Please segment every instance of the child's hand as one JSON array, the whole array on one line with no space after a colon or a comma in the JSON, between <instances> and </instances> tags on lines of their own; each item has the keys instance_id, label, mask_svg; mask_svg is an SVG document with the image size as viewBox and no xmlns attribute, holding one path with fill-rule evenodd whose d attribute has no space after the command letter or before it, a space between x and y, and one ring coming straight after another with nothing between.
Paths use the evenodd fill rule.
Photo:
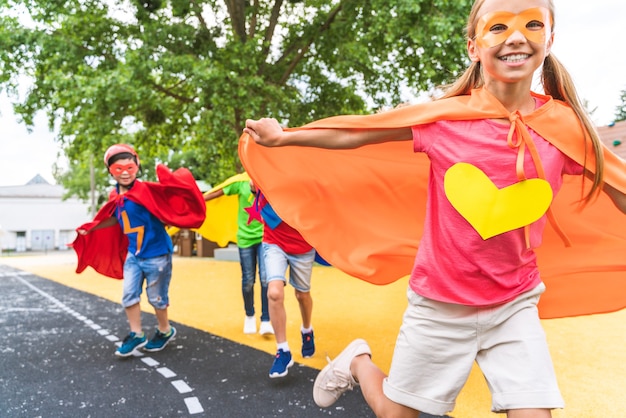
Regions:
<instances>
[{"instance_id":1,"label":"child's hand","mask_svg":"<svg viewBox=\"0 0 626 418\"><path fill-rule=\"evenodd\" d=\"M82 235L86 235L90 232L84 229L78 229L77 232L78 234Z\"/></svg>"},{"instance_id":2,"label":"child's hand","mask_svg":"<svg viewBox=\"0 0 626 418\"><path fill-rule=\"evenodd\" d=\"M270 118L264 118L257 120L248 119L246 122L246 126L243 133L247 133L258 144L271 147L274 146L280 146L283 133L282 128L276 119Z\"/></svg>"}]
</instances>

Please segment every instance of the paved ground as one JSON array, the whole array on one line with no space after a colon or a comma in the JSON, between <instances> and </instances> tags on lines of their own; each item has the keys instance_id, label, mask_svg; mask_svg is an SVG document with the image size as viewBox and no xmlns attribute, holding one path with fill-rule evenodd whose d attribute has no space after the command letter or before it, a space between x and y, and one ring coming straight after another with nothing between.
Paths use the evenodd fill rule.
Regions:
<instances>
[{"instance_id":1,"label":"paved ground","mask_svg":"<svg viewBox=\"0 0 626 418\"><path fill-rule=\"evenodd\" d=\"M299 355L300 325L297 304L291 291L285 301L288 312L288 339L294 350L295 365L284 379L269 379L267 375L276 348L273 338L242 334L242 315L239 263L196 257L176 257L172 284L170 318L179 331L178 337L163 352L122 360L112 354L128 329L125 316L120 306L121 282L103 277L89 269L79 275L75 274L75 255L66 251L55 254L29 254L0 257L0 331L4 337L0 341L0 417L244 417L373 417L357 388L328 409L320 409L313 403L311 391L315 375L326 363L325 356L335 357L353 338L366 338L372 349L374 361L384 370L388 370L398 328L406 302L406 282L400 281L383 287L370 285L327 267L314 268L314 322L318 352L312 358L304 359ZM553 411L554 418L624 418L626 409L626 351L622 348L626 337L626 309L615 313L543 321L566 409ZM474 367L451 415L457 418L501 417L489 412L490 394L480 370ZM145 331L157 323L150 308L142 317Z\"/></svg>"},{"instance_id":2,"label":"paved ground","mask_svg":"<svg viewBox=\"0 0 626 418\"><path fill-rule=\"evenodd\" d=\"M324 410L317 407L303 389L309 388L318 371L305 367L293 367L285 379L262 379L271 360L269 354L175 323L180 335L162 352L121 360L114 358L115 343L125 336L115 334L112 330L124 330L127 326L119 305L6 266L0 266L0 292L3 296L0 324L4 338L0 342L2 365L0 369L0 415L8 417L169 417L190 415L212 417L315 417L330 416L339 417L372 416L359 397L346 397L333 408Z\"/></svg>"},{"instance_id":3,"label":"paved ground","mask_svg":"<svg viewBox=\"0 0 626 418\"><path fill-rule=\"evenodd\" d=\"M20 270L0 264L0 292L2 299L0 321L3 337L0 343L1 366L0 371L0 417L162 417L193 416L216 417L373 417L360 396L343 397L333 408L321 409L315 405L309 392L318 370L303 366L295 365L285 379L270 379L265 377L271 360L270 354L176 323L178 336L164 351L119 360L112 354L124 335L116 335L114 330L126 330L127 324L119 304L73 289ZM155 320L144 312L146 324Z\"/></svg>"}]
</instances>

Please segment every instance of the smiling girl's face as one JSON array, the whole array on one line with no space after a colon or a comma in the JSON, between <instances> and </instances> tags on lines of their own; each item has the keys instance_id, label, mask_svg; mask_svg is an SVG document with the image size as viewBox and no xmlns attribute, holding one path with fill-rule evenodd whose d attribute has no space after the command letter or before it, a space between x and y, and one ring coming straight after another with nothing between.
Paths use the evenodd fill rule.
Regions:
<instances>
[{"instance_id":1,"label":"smiling girl's face","mask_svg":"<svg viewBox=\"0 0 626 418\"><path fill-rule=\"evenodd\" d=\"M474 25L474 37L468 40L468 52L471 59L481 63L486 86L492 83L516 83L520 82L531 83L534 72L541 66L545 58L549 53L553 42L552 19L548 1L544 0L486 0L479 6Z\"/></svg>"}]
</instances>

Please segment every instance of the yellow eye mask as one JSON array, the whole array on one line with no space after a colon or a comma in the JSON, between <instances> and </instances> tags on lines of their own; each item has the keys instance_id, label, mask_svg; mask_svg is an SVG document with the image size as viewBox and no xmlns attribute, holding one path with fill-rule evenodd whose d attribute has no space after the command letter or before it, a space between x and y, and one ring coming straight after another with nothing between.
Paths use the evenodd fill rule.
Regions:
<instances>
[{"instance_id":1,"label":"yellow eye mask","mask_svg":"<svg viewBox=\"0 0 626 418\"><path fill-rule=\"evenodd\" d=\"M485 14L479 19L476 30L476 40L479 46L485 48L490 48L502 44L510 36L517 31L521 32L529 41L536 43L544 43L546 38L546 25L551 31L551 19L549 10L542 7L538 7L525 10L518 14L509 12L499 11Z\"/></svg>"}]
</instances>

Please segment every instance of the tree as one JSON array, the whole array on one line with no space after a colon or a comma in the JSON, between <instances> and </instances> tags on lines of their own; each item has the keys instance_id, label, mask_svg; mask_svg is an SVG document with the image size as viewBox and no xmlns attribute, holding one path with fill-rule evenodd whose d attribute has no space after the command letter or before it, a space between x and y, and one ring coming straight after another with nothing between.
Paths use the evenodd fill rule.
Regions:
<instances>
[{"instance_id":1,"label":"tree","mask_svg":"<svg viewBox=\"0 0 626 418\"><path fill-rule=\"evenodd\" d=\"M616 109L615 118L615 122L621 121L625 121L626 119L626 89L623 89L621 93L621 103Z\"/></svg>"},{"instance_id":2,"label":"tree","mask_svg":"<svg viewBox=\"0 0 626 418\"><path fill-rule=\"evenodd\" d=\"M45 111L51 126L57 126L58 136L72 169L60 177L63 183L81 190L84 176L86 161L93 155L101 178L106 175L100 157L107 146L118 141L134 144L144 161L161 161L190 166L195 176L215 184L240 169L236 145L246 119L271 116L294 126L329 115L366 112L403 101L403 87L415 93L452 80L466 67L464 24L470 0L161 0L0 0L0 39L4 47L0 54L0 87L14 95L18 77L25 74L33 79L33 86L24 99L16 102L15 111L30 126L37 111ZM183 153L174 161L173 154Z\"/></svg>"}]
</instances>

